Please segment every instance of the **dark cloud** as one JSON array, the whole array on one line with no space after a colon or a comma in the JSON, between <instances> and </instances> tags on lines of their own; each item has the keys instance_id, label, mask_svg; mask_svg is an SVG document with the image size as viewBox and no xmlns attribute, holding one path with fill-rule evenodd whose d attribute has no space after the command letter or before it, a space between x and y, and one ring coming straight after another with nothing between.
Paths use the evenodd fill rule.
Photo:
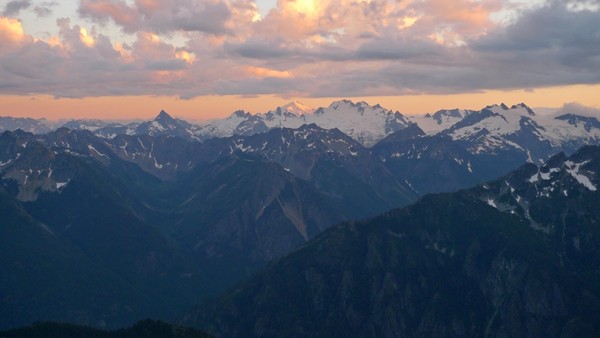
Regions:
<instances>
[{"instance_id":1,"label":"dark cloud","mask_svg":"<svg viewBox=\"0 0 600 338\"><path fill-rule=\"evenodd\" d=\"M159 71L173 71L182 70L186 68L186 63L182 60L162 60L158 61L148 62L144 68L148 70Z\"/></svg>"},{"instance_id":2,"label":"dark cloud","mask_svg":"<svg viewBox=\"0 0 600 338\"><path fill-rule=\"evenodd\" d=\"M418 39L392 38L375 38L361 45L356 52L356 58L370 60L398 60L418 58L422 60L425 58L429 59L443 52L442 48L434 43L430 40Z\"/></svg>"},{"instance_id":3,"label":"dark cloud","mask_svg":"<svg viewBox=\"0 0 600 338\"><path fill-rule=\"evenodd\" d=\"M29 8L31 5L31 1L27 0L14 0L7 3L4 8L3 15L5 16L12 17L18 15L20 11Z\"/></svg>"},{"instance_id":4,"label":"dark cloud","mask_svg":"<svg viewBox=\"0 0 600 338\"><path fill-rule=\"evenodd\" d=\"M512 25L496 31L485 37L470 43L471 47L482 61L491 66L490 71L495 71L499 75L513 74L514 81L506 81L505 86L510 87L538 86L600 82L600 15L600 11L585 10L571 11L565 2L553 1L547 5L534 11L528 12Z\"/></svg>"},{"instance_id":5,"label":"dark cloud","mask_svg":"<svg viewBox=\"0 0 600 338\"><path fill-rule=\"evenodd\" d=\"M537 10L526 13L518 21L504 29L498 30L471 44L474 49L480 51L503 52L513 52L537 50L554 51L564 48L589 50L590 52L597 53L600 43L600 11L570 11L564 3L554 1L549 4Z\"/></svg>"},{"instance_id":6,"label":"dark cloud","mask_svg":"<svg viewBox=\"0 0 600 338\"><path fill-rule=\"evenodd\" d=\"M169 33L177 31L202 32L216 35L225 34L229 31L225 25L231 16L230 7L223 1L213 1L173 0L156 2L156 6L144 5L144 2L137 2L131 5L121 0L81 0L78 12L82 17L91 19L100 23L105 23L110 20L122 27L125 32L132 33L140 31L149 31L159 33Z\"/></svg>"},{"instance_id":7,"label":"dark cloud","mask_svg":"<svg viewBox=\"0 0 600 338\"><path fill-rule=\"evenodd\" d=\"M43 2L39 5L36 5L33 9L34 13L39 17L42 18L51 16L53 14L53 10L52 8L58 5L58 3L53 1L46 1L48 2Z\"/></svg>"},{"instance_id":8,"label":"dark cloud","mask_svg":"<svg viewBox=\"0 0 600 338\"><path fill-rule=\"evenodd\" d=\"M39 17L49 17L53 12L50 8L38 6L37 5L34 9L34 13Z\"/></svg>"},{"instance_id":9,"label":"dark cloud","mask_svg":"<svg viewBox=\"0 0 600 338\"><path fill-rule=\"evenodd\" d=\"M172 19L162 22L166 31L173 30L180 30L192 32L194 31L203 32L214 34L222 34L228 31L225 24L231 15L229 8L224 2L218 2L214 3L207 3L202 6L195 5L191 3L189 5L183 4L175 8ZM157 26L160 26L161 22L157 20Z\"/></svg>"},{"instance_id":10,"label":"dark cloud","mask_svg":"<svg viewBox=\"0 0 600 338\"><path fill-rule=\"evenodd\" d=\"M279 42L269 42L264 40L250 39L241 43L230 43L228 42L224 44L224 49L228 54L240 56L246 58L264 60L289 57L296 54L281 46Z\"/></svg>"}]
</instances>

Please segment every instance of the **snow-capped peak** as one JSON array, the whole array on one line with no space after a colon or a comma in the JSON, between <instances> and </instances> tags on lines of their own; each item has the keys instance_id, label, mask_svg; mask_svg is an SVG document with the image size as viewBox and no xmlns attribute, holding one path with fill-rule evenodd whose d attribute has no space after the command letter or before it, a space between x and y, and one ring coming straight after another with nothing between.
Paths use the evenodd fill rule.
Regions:
<instances>
[{"instance_id":1,"label":"snow-capped peak","mask_svg":"<svg viewBox=\"0 0 600 338\"><path fill-rule=\"evenodd\" d=\"M519 103L519 104L514 105L509 109L514 110L525 110L526 113L527 111L527 115L532 116L536 116L535 112L529 107L527 105L523 103Z\"/></svg>"},{"instance_id":2,"label":"snow-capped peak","mask_svg":"<svg viewBox=\"0 0 600 338\"><path fill-rule=\"evenodd\" d=\"M443 109L431 114L410 116L410 120L416 123L426 134L436 134L451 127L455 124L476 111L459 109Z\"/></svg>"},{"instance_id":3,"label":"snow-capped peak","mask_svg":"<svg viewBox=\"0 0 600 338\"><path fill-rule=\"evenodd\" d=\"M409 126L410 122L401 113L392 111L384 108L378 104L372 106L363 101L355 103L349 100L334 101L326 108L321 107L315 111L315 113L306 117L307 123L312 122L323 128L330 129L336 128L350 136L365 146L371 146L388 135L396 131L401 130Z\"/></svg>"},{"instance_id":4,"label":"snow-capped peak","mask_svg":"<svg viewBox=\"0 0 600 338\"><path fill-rule=\"evenodd\" d=\"M504 103L499 104L501 105L495 104L486 106L484 109L493 110L493 111L504 110L509 110L509 107Z\"/></svg>"},{"instance_id":5,"label":"snow-capped peak","mask_svg":"<svg viewBox=\"0 0 600 338\"><path fill-rule=\"evenodd\" d=\"M227 118L227 119L231 120L243 118L247 118L252 115L248 112L243 111L245 110L238 110L234 112Z\"/></svg>"},{"instance_id":6,"label":"snow-capped peak","mask_svg":"<svg viewBox=\"0 0 600 338\"><path fill-rule=\"evenodd\" d=\"M371 106L367 103L363 101L360 101L355 103L352 101L347 99L343 99L345 100L334 101L327 107L334 110L343 109L348 109L355 110L361 112L367 109L376 110L374 109L379 109L383 111L390 111L383 108L378 104Z\"/></svg>"},{"instance_id":7,"label":"snow-capped peak","mask_svg":"<svg viewBox=\"0 0 600 338\"><path fill-rule=\"evenodd\" d=\"M311 114L316 110L298 101L293 101L279 108L284 111L288 111L286 112L292 113L296 115L302 115Z\"/></svg>"},{"instance_id":8,"label":"snow-capped peak","mask_svg":"<svg viewBox=\"0 0 600 338\"><path fill-rule=\"evenodd\" d=\"M524 116L535 116L535 114L529 107L524 104L520 104L514 105L509 108L506 104L502 103L500 105L496 104L484 107L481 111L488 111L504 116L510 115L511 116L517 115Z\"/></svg>"},{"instance_id":9,"label":"snow-capped peak","mask_svg":"<svg viewBox=\"0 0 600 338\"><path fill-rule=\"evenodd\" d=\"M523 104L515 105L509 108L504 104L488 106L478 112L474 112L455 124L444 132L450 135L453 139L458 140L458 139L473 142L473 146L469 150L475 153L494 153L499 149L516 149L526 152L529 147L524 144L536 140L537 143L545 141L544 133L545 129L534 120L536 116L530 108Z\"/></svg>"},{"instance_id":10,"label":"snow-capped peak","mask_svg":"<svg viewBox=\"0 0 600 338\"><path fill-rule=\"evenodd\" d=\"M370 146L392 133L407 127L412 124L402 114L386 109L379 105L372 106L365 102L355 103L349 100L342 100L331 103L328 107L322 107L315 110L299 102L292 102L263 114L252 115L245 112L237 112L225 119L215 121L201 128L200 132L203 138L215 136L248 135L263 132L275 128L290 128L295 129L307 124L313 123L321 128L328 129L338 129L364 145Z\"/></svg>"}]
</instances>

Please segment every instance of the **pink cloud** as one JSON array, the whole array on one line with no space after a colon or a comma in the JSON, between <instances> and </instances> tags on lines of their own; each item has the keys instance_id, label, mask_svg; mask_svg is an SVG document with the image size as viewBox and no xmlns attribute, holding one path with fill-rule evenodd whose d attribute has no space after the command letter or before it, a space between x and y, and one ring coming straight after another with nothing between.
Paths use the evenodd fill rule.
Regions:
<instances>
[{"instance_id":1,"label":"pink cloud","mask_svg":"<svg viewBox=\"0 0 600 338\"><path fill-rule=\"evenodd\" d=\"M92 27L66 19L58 19L60 35L44 40L37 40L24 32L18 19L0 18L0 87L4 93L41 93L73 97L112 95L176 95L186 98L202 95L225 94L249 95L262 94L313 96L335 96L457 92L490 88L508 88L577 83L599 83L600 77L597 57L599 12L589 11L572 12L558 2L533 10L523 12L515 23L499 23L491 19L492 14L507 7L502 1L459 0L452 2L437 0L410 1L376 0L279 0L278 7L261 19L253 0L135 0L81 0L79 11ZM130 42L125 43L105 34L103 24L110 21L130 33ZM550 29L544 19L549 17L561 26Z\"/></svg>"},{"instance_id":2,"label":"pink cloud","mask_svg":"<svg viewBox=\"0 0 600 338\"><path fill-rule=\"evenodd\" d=\"M126 32L133 33L141 30L162 33L168 33L178 31L201 32L212 34L224 34L228 32L226 26L231 14L231 9L227 2L220 0L206 0L202 1L188 0L167 0L163 1L143 0L137 0L131 5L121 0L81 0L78 13L83 17L91 19L101 23L111 20Z\"/></svg>"},{"instance_id":3,"label":"pink cloud","mask_svg":"<svg viewBox=\"0 0 600 338\"><path fill-rule=\"evenodd\" d=\"M81 0L80 5L80 12L86 15L88 15L102 22L111 19L117 24L124 27L128 30L134 30L137 26L140 19L140 14L134 7L130 7L125 1L115 0Z\"/></svg>"}]
</instances>

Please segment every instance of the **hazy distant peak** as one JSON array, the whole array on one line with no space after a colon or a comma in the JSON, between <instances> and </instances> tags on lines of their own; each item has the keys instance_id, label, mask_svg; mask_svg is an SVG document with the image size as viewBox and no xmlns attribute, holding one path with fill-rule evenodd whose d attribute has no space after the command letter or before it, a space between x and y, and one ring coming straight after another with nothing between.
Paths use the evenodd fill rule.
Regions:
<instances>
[{"instance_id":1,"label":"hazy distant peak","mask_svg":"<svg viewBox=\"0 0 600 338\"><path fill-rule=\"evenodd\" d=\"M367 105L364 101L359 102L355 103L351 100L347 99L342 99L344 100L333 101L329 106L329 108L337 109L338 107L343 106L357 107Z\"/></svg>"},{"instance_id":2,"label":"hazy distant peak","mask_svg":"<svg viewBox=\"0 0 600 338\"><path fill-rule=\"evenodd\" d=\"M250 116L251 114L243 110L238 110L234 112L228 117L233 118L231 117L245 118Z\"/></svg>"},{"instance_id":3,"label":"hazy distant peak","mask_svg":"<svg viewBox=\"0 0 600 338\"><path fill-rule=\"evenodd\" d=\"M285 105L280 107L282 111L286 111L290 113L292 113L296 115L302 115L314 113L315 109L304 104L298 101L292 101Z\"/></svg>"}]
</instances>

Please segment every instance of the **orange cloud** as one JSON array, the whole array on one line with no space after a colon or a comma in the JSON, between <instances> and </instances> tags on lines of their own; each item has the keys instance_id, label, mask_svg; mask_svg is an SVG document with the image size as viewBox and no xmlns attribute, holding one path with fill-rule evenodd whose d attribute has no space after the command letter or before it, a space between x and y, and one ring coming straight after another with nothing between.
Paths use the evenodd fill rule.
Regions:
<instances>
[{"instance_id":1,"label":"orange cloud","mask_svg":"<svg viewBox=\"0 0 600 338\"><path fill-rule=\"evenodd\" d=\"M179 71L158 70L160 71L154 71L151 77L152 82L155 84L160 84L167 85L179 79L181 79L185 76L184 72L180 71Z\"/></svg>"},{"instance_id":2,"label":"orange cloud","mask_svg":"<svg viewBox=\"0 0 600 338\"><path fill-rule=\"evenodd\" d=\"M7 17L0 17L0 43L3 41L12 44L22 41L25 35L22 25L20 21L16 19Z\"/></svg>"},{"instance_id":3,"label":"orange cloud","mask_svg":"<svg viewBox=\"0 0 600 338\"><path fill-rule=\"evenodd\" d=\"M121 57L125 62L130 63L134 62L135 60L130 51L126 50L122 43L116 43L114 47L115 50L119 53Z\"/></svg>"},{"instance_id":4,"label":"orange cloud","mask_svg":"<svg viewBox=\"0 0 600 338\"><path fill-rule=\"evenodd\" d=\"M289 78L294 77L292 73L288 71L280 71L267 68L249 66L245 68L246 72L249 76L261 78L269 77L276 78Z\"/></svg>"},{"instance_id":5,"label":"orange cloud","mask_svg":"<svg viewBox=\"0 0 600 338\"><path fill-rule=\"evenodd\" d=\"M95 43L95 39L89 34L85 28L80 28L80 40L88 47L93 47Z\"/></svg>"},{"instance_id":6,"label":"orange cloud","mask_svg":"<svg viewBox=\"0 0 600 338\"><path fill-rule=\"evenodd\" d=\"M148 32L141 32L137 34L137 40L132 45L132 55L134 59L143 62L167 61L177 59L181 59L187 55L183 54L178 55L176 48L172 45L162 41L160 37L157 34ZM190 60L192 60L192 55L189 55Z\"/></svg>"},{"instance_id":7,"label":"orange cloud","mask_svg":"<svg viewBox=\"0 0 600 338\"><path fill-rule=\"evenodd\" d=\"M49 45L53 47L61 46L62 43L59 38L55 36L52 36L45 42Z\"/></svg>"},{"instance_id":8,"label":"orange cloud","mask_svg":"<svg viewBox=\"0 0 600 338\"><path fill-rule=\"evenodd\" d=\"M193 64L194 63L196 58L194 54L186 51L181 50L183 51L179 51L175 53L176 57L177 58L184 61L189 64Z\"/></svg>"},{"instance_id":9,"label":"orange cloud","mask_svg":"<svg viewBox=\"0 0 600 338\"><path fill-rule=\"evenodd\" d=\"M485 1L465 0L448 1L446 0L430 0L416 5L416 9L422 13L423 22L438 31L441 29L450 29L454 32L463 36L470 37L475 37L485 34L496 25L491 18L492 13L499 11L502 7L502 2L498 0Z\"/></svg>"},{"instance_id":10,"label":"orange cloud","mask_svg":"<svg viewBox=\"0 0 600 338\"><path fill-rule=\"evenodd\" d=\"M298 14L310 17L314 17L318 15L320 9L318 5L320 3L313 0L296 0L287 2L290 9L291 9L298 13Z\"/></svg>"},{"instance_id":11,"label":"orange cloud","mask_svg":"<svg viewBox=\"0 0 600 338\"><path fill-rule=\"evenodd\" d=\"M413 26L418 20L420 18L413 16L406 16L401 19L401 23L399 26L400 29L408 28Z\"/></svg>"}]
</instances>

